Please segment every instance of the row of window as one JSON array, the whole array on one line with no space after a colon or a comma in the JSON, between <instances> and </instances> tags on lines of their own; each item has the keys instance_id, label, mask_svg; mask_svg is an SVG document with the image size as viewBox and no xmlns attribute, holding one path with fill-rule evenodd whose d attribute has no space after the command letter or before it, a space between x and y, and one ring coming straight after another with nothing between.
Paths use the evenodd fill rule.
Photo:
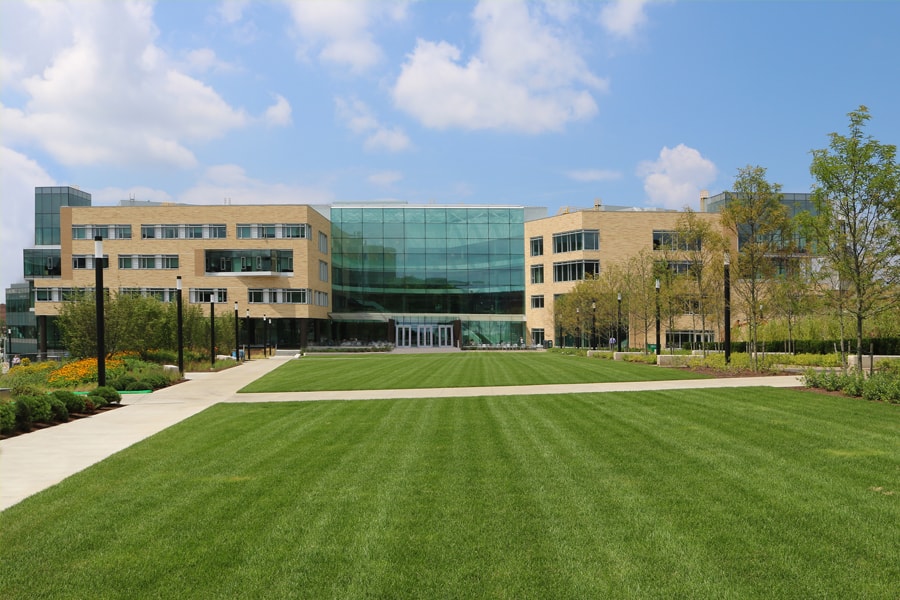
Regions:
<instances>
[{"instance_id":1,"label":"row of window","mask_svg":"<svg viewBox=\"0 0 900 600\"><path fill-rule=\"evenodd\" d=\"M588 276L595 276L599 274L600 270L599 260L577 260L573 261L558 262L553 264L553 282L563 282L583 280ZM544 265L532 265L530 268L530 282L533 284L540 284L544 283Z\"/></svg>"},{"instance_id":2,"label":"row of window","mask_svg":"<svg viewBox=\"0 0 900 600\"><path fill-rule=\"evenodd\" d=\"M134 255L118 255L118 268L123 270L134 269L179 269L179 259L178 255L146 255L136 254ZM95 255L72 255L72 265L74 270L94 270L96 265ZM103 260L103 268L109 268L109 259L108 255L104 255Z\"/></svg>"},{"instance_id":3,"label":"row of window","mask_svg":"<svg viewBox=\"0 0 900 600\"><path fill-rule=\"evenodd\" d=\"M253 304L311 304L329 307L328 293L309 289L266 288L266 289L248 289L248 303ZM36 288L35 293L36 302L60 302L74 299L79 294L94 294L94 288ZM190 288L188 295L189 302L196 304L211 303L228 303L227 288ZM175 302L177 295L177 288L141 288L123 287L118 291L123 294L156 298L164 302Z\"/></svg>"},{"instance_id":4,"label":"row of window","mask_svg":"<svg viewBox=\"0 0 900 600\"><path fill-rule=\"evenodd\" d=\"M227 235L227 226L223 224L142 224L141 229L141 239L225 239ZM282 224L236 224L236 235L237 239L312 239L312 228L309 224L291 223ZM92 225L72 225L72 240L94 239L98 235L104 239L132 239L132 228L131 224ZM319 250L326 255L329 251L327 234L319 232L318 241Z\"/></svg>"},{"instance_id":5,"label":"row of window","mask_svg":"<svg viewBox=\"0 0 900 600\"><path fill-rule=\"evenodd\" d=\"M554 253L563 253L576 251L593 250L599 250L599 230L594 229L590 230L580 230L553 234L552 239ZM530 256L543 256L544 252L543 237L539 236L530 239Z\"/></svg>"}]
</instances>

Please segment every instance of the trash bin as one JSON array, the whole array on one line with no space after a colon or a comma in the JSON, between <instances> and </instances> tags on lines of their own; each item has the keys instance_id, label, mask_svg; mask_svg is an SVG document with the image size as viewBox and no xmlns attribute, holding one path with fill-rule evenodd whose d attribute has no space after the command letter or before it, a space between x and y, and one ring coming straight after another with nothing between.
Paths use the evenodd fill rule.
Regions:
<instances>
[{"instance_id":1,"label":"trash bin","mask_svg":"<svg viewBox=\"0 0 900 600\"><path fill-rule=\"evenodd\" d=\"M655 353L656 349L656 344L649 344L648 347L649 347L649 351Z\"/></svg>"}]
</instances>

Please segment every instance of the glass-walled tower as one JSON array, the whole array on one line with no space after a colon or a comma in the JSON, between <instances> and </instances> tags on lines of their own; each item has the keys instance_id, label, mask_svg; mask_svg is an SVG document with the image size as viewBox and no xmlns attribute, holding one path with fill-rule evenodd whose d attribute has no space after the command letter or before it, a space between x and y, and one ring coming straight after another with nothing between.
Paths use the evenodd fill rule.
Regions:
<instances>
[{"instance_id":1,"label":"glass-walled tower","mask_svg":"<svg viewBox=\"0 0 900 600\"><path fill-rule=\"evenodd\" d=\"M14 285L6 291L8 336L12 354L34 358L48 349L60 349L58 335L51 319L34 315L33 279L51 279L61 277L61 255L60 208L66 206L91 206L91 194L69 186L35 187L34 211L35 217L35 247L23 250L23 274L27 283Z\"/></svg>"},{"instance_id":2,"label":"glass-walled tower","mask_svg":"<svg viewBox=\"0 0 900 600\"><path fill-rule=\"evenodd\" d=\"M333 320L335 341L388 341L400 346L470 346L484 344L517 343L524 335L524 207L367 204L361 205L333 206L331 210L333 249Z\"/></svg>"}]
</instances>

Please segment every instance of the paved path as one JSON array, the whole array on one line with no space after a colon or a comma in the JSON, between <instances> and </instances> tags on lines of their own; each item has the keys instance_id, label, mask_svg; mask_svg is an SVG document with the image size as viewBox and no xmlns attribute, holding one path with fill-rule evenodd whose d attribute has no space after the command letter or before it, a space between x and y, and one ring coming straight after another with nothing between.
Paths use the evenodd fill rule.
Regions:
<instances>
[{"instance_id":1,"label":"paved path","mask_svg":"<svg viewBox=\"0 0 900 600\"><path fill-rule=\"evenodd\" d=\"M186 382L146 395L126 395L123 400L123 407L41 430L0 441L0 511L5 509L114 454L219 402L254 402L336 400L363 400L465 396L537 395L569 393L759 386L794 387L802 385L798 376L786 376L592 384L379 390L253 394L237 394L237 390L282 364L288 357L277 357L266 360L253 360L231 369L216 373L190 373Z\"/></svg>"}]
</instances>

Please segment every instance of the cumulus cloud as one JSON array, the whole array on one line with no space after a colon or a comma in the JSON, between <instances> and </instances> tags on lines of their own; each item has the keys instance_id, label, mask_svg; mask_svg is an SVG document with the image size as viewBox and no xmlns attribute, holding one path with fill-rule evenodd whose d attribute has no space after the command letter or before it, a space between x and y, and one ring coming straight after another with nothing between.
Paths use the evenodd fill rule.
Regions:
<instances>
[{"instance_id":1,"label":"cumulus cloud","mask_svg":"<svg viewBox=\"0 0 900 600\"><path fill-rule=\"evenodd\" d=\"M622 173L618 171L602 169L584 169L580 170L571 170L566 172L566 176L573 180L581 182L592 182L616 180L622 178Z\"/></svg>"},{"instance_id":2,"label":"cumulus cloud","mask_svg":"<svg viewBox=\"0 0 900 600\"><path fill-rule=\"evenodd\" d=\"M303 60L313 55L322 61L349 68L356 72L364 71L379 63L383 57L383 52L374 39L370 28L376 19L383 18L399 20L405 17L406 2L362 2L354 0L330 0L326 2L304 2L290 1L286 3L298 32L300 44L297 55Z\"/></svg>"},{"instance_id":3,"label":"cumulus cloud","mask_svg":"<svg viewBox=\"0 0 900 600\"><path fill-rule=\"evenodd\" d=\"M153 164L188 168L198 164L190 145L212 140L254 121L241 109L232 107L210 86L186 73L187 67L183 67L155 43L158 32L153 20L153 4L133 2L40 2L14 6L18 13L17 29L36 32L33 38L21 36L0 40L0 55L5 56L3 70L19 76L11 82L26 100L19 105L0 107L6 144L39 146L54 158L65 165L120 165ZM218 64L212 51L202 50L187 57L198 67Z\"/></svg>"},{"instance_id":4,"label":"cumulus cloud","mask_svg":"<svg viewBox=\"0 0 900 600\"><path fill-rule=\"evenodd\" d=\"M339 97L334 100L338 117L354 133L365 136L364 147L370 151L383 150L397 152L408 149L411 145L410 138L399 128L386 126L380 123L366 104L358 99L348 99Z\"/></svg>"},{"instance_id":5,"label":"cumulus cloud","mask_svg":"<svg viewBox=\"0 0 900 600\"><path fill-rule=\"evenodd\" d=\"M327 204L334 200L332 193L324 188L308 187L266 182L254 179L248 176L243 168L237 165L230 164L216 166L208 168L199 182L178 196L176 201L190 204L209 205L223 204L227 198L233 204Z\"/></svg>"},{"instance_id":6,"label":"cumulus cloud","mask_svg":"<svg viewBox=\"0 0 900 600\"><path fill-rule=\"evenodd\" d=\"M606 91L608 83L592 73L554 14L541 12L538 5L516 2L483 2L474 9L473 17L480 42L478 52L464 61L460 48L444 41L436 42L419 39L413 52L408 55L393 89L393 98L396 105L430 128L496 129L536 133L559 130L572 121L587 119L596 114L597 106L591 92Z\"/></svg>"},{"instance_id":7,"label":"cumulus cloud","mask_svg":"<svg viewBox=\"0 0 900 600\"><path fill-rule=\"evenodd\" d=\"M604 5L601 10L600 21L606 31L616 36L625 38L633 36L636 30L646 22L645 6L649 3L649 0L614 0Z\"/></svg>"},{"instance_id":8,"label":"cumulus cloud","mask_svg":"<svg viewBox=\"0 0 900 600\"><path fill-rule=\"evenodd\" d=\"M34 247L34 187L58 185L42 166L28 157L7 147L0 147L0 188L2 192L0 208L3 217L0 221L0 237L3 241L4 259L0 261L0 290L5 290L13 282L24 282L21 249Z\"/></svg>"},{"instance_id":9,"label":"cumulus cloud","mask_svg":"<svg viewBox=\"0 0 900 600\"><path fill-rule=\"evenodd\" d=\"M285 126L291 124L292 120L292 109L290 103L282 96L276 94L276 102L266 110L265 117L266 122L270 125L279 126Z\"/></svg>"},{"instance_id":10,"label":"cumulus cloud","mask_svg":"<svg viewBox=\"0 0 900 600\"><path fill-rule=\"evenodd\" d=\"M673 209L680 209L686 206L698 207L699 201L699 191L715 180L717 173L716 165L705 158L695 149L680 144L674 148L663 147L657 161L645 161L638 166L637 175L644 178L644 188L652 205Z\"/></svg>"}]
</instances>

